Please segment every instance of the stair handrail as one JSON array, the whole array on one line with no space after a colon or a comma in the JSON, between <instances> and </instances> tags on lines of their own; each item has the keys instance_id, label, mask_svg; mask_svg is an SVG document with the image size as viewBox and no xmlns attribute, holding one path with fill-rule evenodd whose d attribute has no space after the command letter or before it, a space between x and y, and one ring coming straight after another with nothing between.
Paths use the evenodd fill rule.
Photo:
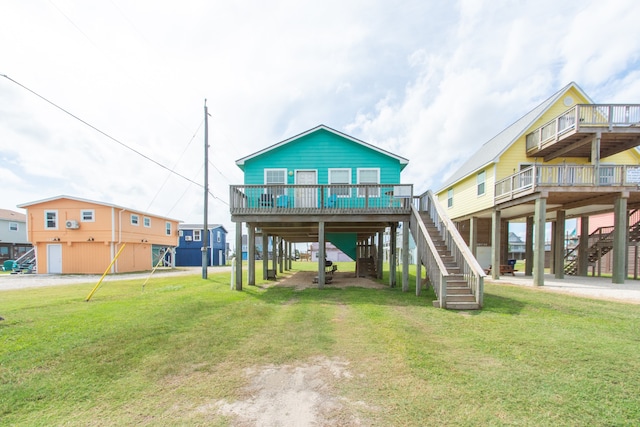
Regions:
<instances>
[{"instance_id":1,"label":"stair handrail","mask_svg":"<svg viewBox=\"0 0 640 427\"><path fill-rule=\"evenodd\" d=\"M435 293L440 303L440 308L446 308L446 294L447 278L450 275L446 267L438 254L438 251L421 218L418 210L412 204L411 208L410 225L410 229L420 253L420 257L426 256L428 258L420 260L427 266L426 271ZM426 250L421 250L421 246L423 239L426 244ZM422 239L418 238L422 235Z\"/></svg>"},{"instance_id":2,"label":"stair handrail","mask_svg":"<svg viewBox=\"0 0 640 427\"><path fill-rule=\"evenodd\" d=\"M458 262L464 277L476 298L476 302L481 306L483 305L483 292L485 272L458 231L456 227L442 208L439 202L435 199L430 189L420 197L422 206L422 198L424 195L427 205L425 209L437 227L454 259Z\"/></svg>"},{"instance_id":3,"label":"stair handrail","mask_svg":"<svg viewBox=\"0 0 640 427\"><path fill-rule=\"evenodd\" d=\"M14 261L19 264L24 260L22 259L24 259L29 256L33 253L34 256L29 258L27 261L29 261L34 258L35 258L35 248L31 248L30 250L26 252L16 260Z\"/></svg>"},{"instance_id":4,"label":"stair handrail","mask_svg":"<svg viewBox=\"0 0 640 427\"><path fill-rule=\"evenodd\" d=\"M587 239L588 245L587 249L591 248L602 241L613 237L614 230L614 226L603 226L597 228L591 233L589 235ZM628 214L628 229L640 226L640 209L635 209ZM573 256L575 257L567 263L567 259L573 254L578 251L580 244L579 244L566 253L564 258L565 262L564 268L566 273L576 262L577 256ZM631 220L634 216L638 217L632 225ZM612 229L606 233L601 232L606 229ZM594 238L597 234L597 238ZM590 242L593 239L593 243Z\"/></svg>"}]
</instances>

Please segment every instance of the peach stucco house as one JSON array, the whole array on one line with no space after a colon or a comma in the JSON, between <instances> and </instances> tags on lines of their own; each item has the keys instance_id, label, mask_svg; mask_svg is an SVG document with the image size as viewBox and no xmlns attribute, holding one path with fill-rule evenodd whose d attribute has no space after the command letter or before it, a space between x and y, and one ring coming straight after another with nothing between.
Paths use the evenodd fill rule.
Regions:
<instances>
[{"instance_id":1,"label":"peach stucco house","mask_svg":"<svg viewBox=\"0 0 640 427\"><path fill-rule=\"evenodd\" d=\"M158 259L168 248L171 255L178 243L178 220L163 217L110 204L67 196L58 196L51 198L22 204L17 207L26 209L28 241L32 243L36 252L37 272L53 274L103 274L120 249L125 246L109 272L116 273L150 270ZM173 256L167 256L167 260L173 260Z\"/></svg>"}]
</instances>

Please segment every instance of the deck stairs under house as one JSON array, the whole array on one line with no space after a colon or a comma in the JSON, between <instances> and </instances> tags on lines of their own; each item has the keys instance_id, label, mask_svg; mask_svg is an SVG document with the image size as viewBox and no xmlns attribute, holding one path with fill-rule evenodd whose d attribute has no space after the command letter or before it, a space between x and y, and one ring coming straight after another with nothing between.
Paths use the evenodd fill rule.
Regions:
<instances>
[{"instance_id":1,"label":"deck stairs under house","mask_svg":"<svg viewBox=\"0 0 640 427\"><path fill-rule=\"evenodd\" d=\"M33 248L27 252L17 259L14 267L11 274L26 274L35 273L36 263L35 248Z\"/></svg>"},{"instance_id":2,"label":"deck stairs under house","mask_svg":"<svg viewBox=\"0 0 640 427\"><path fill-rule=\"evenodd\" d=\"M442 210L430 191L419 197L419 207L413 207L410 223L410 229L416 245L420 259L425 267L429 283L433 288L437 298L433 306L450 309L461 310L470 310L481 309L483 302L483 286L485 274L454 225Z\"/></svg>"},{"instance_id":3,"label":"deck stairs under house","mask_svg":"<svg viewBox=\"0 0 640 427\"><path fill-rule=\"evenodd\" d=\"M607 226L605 227L600 227L590 234L588 240L588 264L591 266L600 261L603 256L610 252L613 248L613 242L614 226ZM628 230L628 242L640 242L640 210L635 210L630 213L628 220L629 225ZM564 272L568 275L576 275L578 272L578 255L580 248L579 244L565 255Z\"/></svg>"},{"instance_id":4,"label":"deck stairs under house","mask_svg":"<svg viewBox=\"0 0 640 427\"><path fill-rule=\"evenodd\" d=\"M357 261L356 267L357 277L366 277L373 278L377 277L376 260L372 257L359 257Z\"/></svg>"}]
</instances>

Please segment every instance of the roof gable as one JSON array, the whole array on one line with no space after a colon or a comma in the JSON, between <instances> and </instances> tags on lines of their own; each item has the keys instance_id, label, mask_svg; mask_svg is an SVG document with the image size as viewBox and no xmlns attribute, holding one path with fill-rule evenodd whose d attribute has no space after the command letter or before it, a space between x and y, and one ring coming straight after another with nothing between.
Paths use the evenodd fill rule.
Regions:
<instances>
[{"instance_id":1,"label":"roof gable","mask_svg":"<svg viewBox=\"0 0 640 427\"><path fill-rule=\"evenodd\" d=\"M452 176L447 179L438 192L439 193L473 173L485 167L490 164L497 162L500 156L530 128L534 123L566 93L572 89L574 89L590 103L594 103L582 90L575 82L571 82L563 88L495 136L480 147Z\"/></svg>"},{"instance_id":2,"label":"roof gable","mask_svg":"<svg viewBox=\"0 0 640 427\"><path fill-rule=\"evenodd\" d=\"M277 143L240 159L236 160L236 165L244 170L245 161L246 162L280 148L288 144L292 143L317 132L325 131L333 134L341 138L349 141L371 150L375 151L398 161L400 164L401 171L408 163L408 159L394 154L336 130L324 125L320 125L316 127L297 135Z\"/></svg>"},{"instance_id":3,"label":"roof gable","mask_svg":"<svg viewBox=\"0 0 640 427\"><path fill-rule=\"evenodd\" d=\"M81 198L64 195L60 195L49 198L31 202L24 203L16 206L20 208L27 209L32 206L59 200L68 200L112 208L124 210L144 215L152 216L154 217L172 221L181 222L178 220L154 214L148 213L138 210L115 205L108 203L95 201Z\"/></svg>"}]
</instances>

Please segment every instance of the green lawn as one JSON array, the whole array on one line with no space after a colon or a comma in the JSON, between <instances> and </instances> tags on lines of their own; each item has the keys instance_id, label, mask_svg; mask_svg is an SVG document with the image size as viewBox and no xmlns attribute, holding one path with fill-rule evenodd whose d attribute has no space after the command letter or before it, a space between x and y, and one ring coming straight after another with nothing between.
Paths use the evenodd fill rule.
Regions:
<instances>
[{"instance_id":1,"label":"green lawn","mask_svg":"<svg viewBox=\"0 0 640 427\"><path fill-rule=\"evenodd\" d=\"M403 294L399 288L378 290L354 288L295 291L291 288L246 286L243 292L230 291L230 274L210 274L208 281L195 276L152 279L141 292L142 280L106 282L89 303L83 302L94 283L0 292L0 353L0 425L227 425L229 420L213 411L201 410L222 399L231 402L243 397L247 368L310 362L317 355L347 361L351 377L336 383L334 392L348 402L362 402L353 408L365 425L384 426L463 425L582 426L638 425L640 418L640 306L599 301L503 285L485 285L485 308L479 312L463 313L432 308L432 290L417 298L413 289ZM307 269L309 263L294 263L294 269ZM354 265L347 263L339 266L341 272Z\"/></svg>"}]
</instances>

